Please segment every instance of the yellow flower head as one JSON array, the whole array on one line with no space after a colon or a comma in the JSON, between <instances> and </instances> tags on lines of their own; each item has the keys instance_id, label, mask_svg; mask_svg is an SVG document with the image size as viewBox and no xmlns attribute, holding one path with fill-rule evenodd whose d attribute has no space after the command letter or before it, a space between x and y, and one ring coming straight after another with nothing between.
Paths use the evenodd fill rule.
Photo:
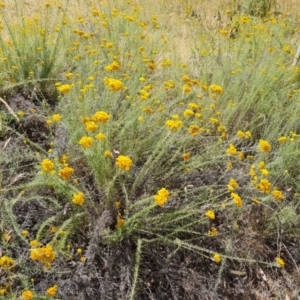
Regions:
<instances>
[{"instance_id":1,"label":"yellow flower head","mask_svg":"<svg viewBox=\"0 0 300 300\"><path fill-rule=\"evenodd\" d=\"M108 122L108 121L111 117L112 116L107 113L108 112L102 111L97 111L91 118L93 121L99 123L104 124Z\"/></svg>"},{"instance_id":2,"label":"yellow flower head","mask_svg":"<svg viewBox=\"0 0 300 300\"><path fill-rule=\"evenodd\" d=\"M101 141L105 141L106 139L106 135L102 133L98 133L95 137L97 137L95 138Z\"/></svg>"},{"instance_id":3,"label":"yellow flower head","mask_svg":"<svg viewBox=\"0 0 300 300\"><path fill-rule=\"evenodd\" d=\"M196 136L198 135L200 131L200 127L197 125L193 124L189 126L188 131L192 136Z\"/></svg>"},{"instance_id":4,"label":"yellow flower head","mask_svg":"<svg viewBox=\"0 0 300 300\"><path fill-rule=\"evenodd\" d=\"M165 188L161 188L154 197L155 202L158 206L162 207L167 201L168 200L170 195L169 191Z\"/></svg>"},{"instance_id":5,"label":"yellow flower head","mask_svg":"<svg viewBox=\"0 0 300 300\"><path fill-rule=\"evenodd\" d=\"M220 263L221 259L221 258L220 254L216 253L215 253L213 257L213 259L216 263Z\"/></svg>"},{"instance_id":6,"label":"yellow flower head","mask_svg":"<svg viewBox=\"0 0 300 300\"><path fill-rule=\"evenodd\" d=\"M169 126L169 129L173 131L177 131L183 124L183 122L179 120L167 120L165 124L168 128Z\"/></svg>"},{"instance_id":7,"label":"yellow flower head","mask_svg":"<svg viewBox=\"0 0 300 300\"><path fill-rule=\"evenodd\" d=\"M276 189L274 189L274 191L272 193L273 197L278 201L279 201L284 199L284 195L283 194L280 190Z\"/></svg>"},{"instance_id":8,"label":"yellow flower head","mask_svg":"<svg viewBox=\"0 0 300 300\"><path fill-rule=\"evenodd\" d=\"M112 153L108 150L107 149L104 153L104 156L109 158L112 157Z\"/></svg>"},{"instance_id":9,"label":"yellow flower head","mask_svg":"<svg viewBox=\"0 0 300 300\"><path fill-rule=\"evenodd\" d=\"M209 88L210 91L215 93L218 94L222 94L223 92L223 88L221 86L217 85L210 85Z\"/></svg>"},{"instance_id":10,"label":"yellow flower head","mask_svg":"<svg viewBox=\"0 0 300 300\"><path fill-rule=\"evenodd\" d=\"M83 205L85 200L84 197L83 193L81 192L74 194L73 197L72 202L77 205L81 206Z\"/></svg>"},{"instance_id":11,"label":"yellow flower head","mask_svg":"<svg viewBox=\"0 0 300 300\"><path fill-rule=\"evenodd\" d=\"M21 295L23 300L32 300L34 298L34 294L33 292L29 290L24 290L26 291L23 291Z\"/></svg>"},{"instance_id":12,"label":"yellow flower head","mask_svg":"<svg viewBox=\"0 0 300 300\"><path fill-rule=\"evenodd\" d=\"M49 297L53 297L56 296L58 287L59 286L55 285L51 287L46 290L46 295L51 296Z\"/></svg>"},{"instance_id":13,"label":"yellow flower head","mask_svg":"<svg viewBox=\"0 0 300 300\"><path fill-rule=\"evenodd\" d=\"M89 121L85 123L85 129L88 133L90 131L92 132L96 131L98 129L98 125L93 121Z\"/></svg>"},{"instance_id":14,"label":"yellow flower head","mask_svg":"<svg viewBox=\"0 0 300 300\"><path fill-rule=\"evenodd\" d=\"M116 158L116 165L121 169L126 170L124 171L129 171L132 165L132 160L127 156L121 155Z\"/></svg>"},{"instance_id":15,"label":"yellow flower head","mask_svg":"<svg viewBox=\"0 0 300 300\"><path fill-rule=\"evenodd\" d=\"M7 256L2 256L0 259L0 267L4 269L8 269L12 267L13 267L13 266L15 262L13 259Z\"/></svg>"},{"instance_id":16,"label":"yellow flower head","mask_svg":"<svg viewBox=\"0 0 300 300\"><path fill-rule=\"evenodd\" d=\"M218 231L216 227L212 227L208 232L208 235L211 236L216 236L218 233Z\"/></svg>"},{"instance_id":17,"label":"yellow flower head","mask_svg":"<svg viewBox=\"0 0 300 300\"><path fill-rule=\"evenodd\" d=\"M259 151L262 152L270 152L271 150L271 146L268 141L261 139L259 141Z\"/></svg>"},{"instance_id":18,"label":"yellow flower head","mask_svg":"<svg viewBox=\"0 0 300 300\"><path fill-rule=\"evenodd\" d=\"M73 85L67 84L63 84L65 85L61 85L56 88L56 89L62 93L62 94L66 94L72 89Z\"/></svg>"},{"instance_id":19,"label":"yellow flower head","mask_svg":"<svg viewBox=\"0 0 300 300\"><path fill-rule=\"evenodd\" d=\"M43 161L41 163L41 167L43 170L44 171L48 173L50 173L54 170L54 166L55 166L53 162L49 159L43 159Z\"/></svg>"},{"instance_id":20,"label":"yellow flower head","mask_svg":"<svg viewBox=\"0 0 300 300\"><path fill-rule=\"evenodd\" d=\"M228 186L228 190L232 192L239 186L235 179L231 178L229 181Z\"/></svg>"},{"instance_id":21,"label":"yellow flower head","mask_svg":"<svg viewBox=\"0 0 300 300\"><path fill-rule=\"evenodd\" d=\"M121 80L116 79L112 78L107 78L106 76L103 80L105 85L109 88L110 91L119 91L123 88L123 84Z\"/></svg>"},{"instance_id":22,"label":"yellow flower head","mask_svg":"<svg viewBox=\"0 0 300 300\"><path fill-rule=\"evenodd\" d=\"M285 264L284 260L282 258L278 257L276 257L276 259L275 259L277 264L282 268L284 268Z\"/></svg>"},{"instance_id":23,"label":"yellow flower head","mask_svg":"<svg viewBox=\"0 0 300 300\"><path fill-rule=\"evenodd\" d=\"M118 213L115 227L118 228L122 227L125 223L125 220L122 218L120 213Z\"/></svg>"},{"instance_id":24,"label":"yellow flower head","mask_svg":"<svg viewBox=\"0 0 300 300\"><path fill-rule=\"evenodd\" d=\"M208 210L205 212L205 216L209 218L210 219L214 220L215 219L215 215L214 211L210 210Z\"/></svg>"},{"instance_id":25,"label":"yellow flower head","mask_svg":"<svg viewBox=\"0 0 300 300\"><path fill-rule=\"evenodd\" d=\"M269 194L271 189L271 183L266 179L261 179L259 183L259 184L256 185L256 188L266 194Z\"/></svg>"},{"instance_id":26,"label":"yellow flower head","mask_svg":"<svg viewBox=\"0 0 300 300\"><path fill-rule=\"evenodd\" d=\"M58 174L60 178L61 177L64 180L69 180L73 173L74 173L74 169L70 167L64 167L64 168L60 170Z\"/></svg>"},{"instance_id":27,"label":"yellow flower head","mask_svg":"<svg viewBox=\"0 0 300 300\"><path fill-rule=\"evenodd\" d=\"M52 118L52 121L57 123L61 120L62 116L59 114L53 114L51 120Z\"/></svg>"},{"instance_id":28,"label":"yellow flower head","mask_svg":"<svg viewBox=\"0 0 300 300\"><path fill-rule=\"evenodd\" d=\"M191 156L190 152L189 152L182 154L182 157L184 161L188 161L189 160Z\"/></svg>"},{"instance_id":29,"label":"yellow flower head","mask_svg":"<svg viewBox=\"0 0 300 300\"><path fill-rule=\"evenodd\" d=\"M241 198L237 193L233 193L232 191L231 196L233 199L234 204L238 207L241 207L243 203Z\"/></svg>"},{"instance_id":30,"label":"yellow flower head","mask_svg":"<svg viewBox=\"0 0 300 300\"><path fill-rule=\"evenodd\" d=\"M93 139L90 137L85 136L83 137L82 137L78 143L85 149L86 149L91 147L93 143Z\"/></svg>"},{"instance_id":31,"label":"yellow flower head","mask_svg":"<svg viewBox=\"0 0 300 300\"><path fill-rule=\"evenodd\" d=\"M238 152L234 145L232 143L231 145L230 143L229 148L226 149L226 154L231 155L237 155L238 153Z\"/></svg>"},{"instance_id":32,"label":"yellow flower head","mask_svg":"<svg viewBox=\"0 0 300 300\"><path fill-rule=\"evenodd\" d=\"M33 260L37 260L47 268L50 268L51 264L54 260L56 256L56 254L50 244L48 244L44 247L40 247L32 249L31 250L30 258Z\"/></svg>"}]
</instances>

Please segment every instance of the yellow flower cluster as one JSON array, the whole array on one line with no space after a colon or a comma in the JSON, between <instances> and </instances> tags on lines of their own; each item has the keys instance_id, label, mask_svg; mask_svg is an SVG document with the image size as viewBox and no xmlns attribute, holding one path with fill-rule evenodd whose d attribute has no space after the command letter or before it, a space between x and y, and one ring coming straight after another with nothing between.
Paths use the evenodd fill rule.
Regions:
<instances>
[{"instance_id":1,"label":"yellow flower cluster","mask_svg":"<svg viewBox=\"0 0 300 300\"><path fill-rule=\"evenodd\" d=\"M270 152L271 150L271 146L269 142L265 140L261 139L259 141L259 151L262 152Z\"/></svg>"},{"instance_id":2,"label":"yellow flower cluster","mask_svg":"<svg viewBox=\"0 0 300 300\"><path fill-rule=\"evenodd\" d=\"M276 262L279 266L279 267L284 268L285 264L284 260L282 258L278 257L277 256L275 260Z\"/></svg>"},{"instance_id":3,"label":"yellow flower cluster","mask_svg":"<svg viewBox=\"0 0 300 300\"><path fill-rule=\"evenodd\" d=\"M235 179L231 178L229 181L228 186L227 186L229 191L232 192L239 186Z\"/></svg>"},{"instance_id":4,"label":"yellow flower cluster","mask_svg":"<svg viewBox=\"0 0 300 300\"><path fill-rule=\"evenodd\" d=\"M244 131L238 130L236 134L238 134L236 135L243 139L245 138L247 139L252 137L252 135L250 131L242 132Z\"/></svg>"},{"instance_id":5,"label":"yellow flower cluster","mask_svg":"<svg viewBox=\"0 0 300 300\"><path fill-rule=\"evenodd\" d=\"M234 204L239 207L241 207L243 204L241 197L236 193L233 193L232 191L231 196L233 199Z\"/></svg>"},{"instance_id":6,"label":"yellow flower cluster","mask_svg":"<svg viewBox=\"0 0 300 300\"><path fill-rule=\"evenodd\" d=\"M78 143L82 146L83 149L87 149L91 147L93 143L93 139L91 137L85 136L81 138Z\"/></svg>"},{"instance_id":7,"label":"yellow flower cluster","mask_svg":"<svg viewBox=\"0 0 300 300\"><path fill-rule=\"evenodd\" d=\"M282 200L284 199L284 195L283 194L280 190L276 189L274 189L272 193L273 197L278 201Z\"/></svg>"},{"instance_id":8,"label":"yellow flower cluster","mask_svg":"<svg viewBox=\"0 0 300 300\"><path fill-rule=\"evenodd\" d=\"M112 116L107 113L108 112L102 111L98 111L93 115L92 115L91 119L95 122L103 124L106 124L111 117Z\"/></svg>"},{"instance_id":9,"label":"yellow flower cluster","mask_svg":"<svg viewBox=\"0 0 300 300\"><path fill-rule=\"evenodd\" d=\"M266 194L269 194L271 189L271 183L266 179L261 179L259 183L256 186L256 188Z\"/></svg>"},{"instance_id":10,"label":"yellow flower cluster","mask_svg":"<svg viewBox=\"0 0 300 300\"><path fill-rule=\"evenodd\" d=\"M53 297L56 296L58 287L59 286L55 285L51 287L46 290L46 295L51 296L49 297Z\"/></svg>"},{"instance_id":11,"label":"yellow flower cluster","mask_svg":"<svg viewBox=\"0 0 300 300\"><path fill-rule=\"evenodd\" d=\"M57 87L56 89L63 94L67 94L73 87L73 85L67 84L63 84L65 85L61 85L57 86Z\"/></svg>"},{"instance_id":12,"label":"yellow flower cluster","mask_svg":"<svg viewBox=\"0 0 300 300\"><path fill-rule=\"evenodd\" d=\"M215 93L218 94L223 94L223 88L221 86L217 85L210 85L209 88L210 91Z\"/></svg>"},{"instance_id":13,"label":"yellow flower cluster","mask_svg":"<svg viewBox=\"0 0 300 300\"><path fill-rule=\"evenodd\" d=\"M230 155L234 155L233 156L238 154L238 152L234 145L232 143L231 145L230 143L229 148L226 149L226 154Z\"/></svg>"},{"instance_id":14,"label":"yellow flower cluster","mask_svg":"<svg viewBox=\"0 0 300 300\"><path fill-rule=\"evenodd\" d=\"M48 159L43 159L41 163L41 167L43 170L44 171L47 173L52 173L54 170L55 165L54 164L51 160L47 158Z\"/></svg>"},{"instance_id":15,"label":"yellow flower cluster","mask_svg":"<svg viewBox=\"0 0 300 300\"><path fill-rule=\"evenodd\" d=\"M70 167L67 166L65 167L58 172L59 177L60 177L64 180L69 180L73 173L74 173L74 169Z\"/></svg>"},{"instance_id":16,"label":"yellow flower cluster","mask_svg":"<svg viewBox=\"0 0 300 300\"><path fill-rule=\"evenodd\" d=\"M4 269L8 269L14 266L15 262L13 259L7 256L2 256L0 259L0 267Z\"/></svg>"},{"instance_id":17,"label":"yellow flower cluster","mask_svg":"<svg viewBox=\"0 0 300 300\"><path fill-rule=\"evenodd\" d=\"M168 128L169 126L169 129L173 131L177 131L183 124L184 123L180 120L176 120L172 119L174 120L167 120L165 124Z\"/></svg>"},{"instance_id":18,"label":"yellow flower cluster","mask_svg":"<svg viewBox=\"0 0 300 300\"><path fill-rule=\"evenodd\" d=\"M34 294L33 292L29 290L26 290L22 292L21 296L23 300L32 300L34 298Z\"/></svg>"},{"instance_id":19,"label":"yellow flower cluster","mask_svg":"<svg viewBox=\"0 0 300 300\"><path fill-rule=\"evenodd\" d=\"M221 258L220 254L216 253L215 253L213 257L213 259L216 263L220 263L221 259Z\"/></svg>"},{"instance_id":20,"label":"yellow flower cluster","mask_svg":"<svg viewBox=\"0 0 300 300\"><path fill-rule=\"evenodd\" d=\"M212 227L208 232L208 235L211 236L216 236L218 233L218 231L216 227Z\"/></svg>"},{"instance_id":21,"label":"yellow flower cluster","mask_svg":"<svg viewBox=\"0 0 300 300\"><path fill-rule=\"evenodd\" d=\"M209 218L210 219L214 220L215 219L215 215L214 211L210 210L208 210L205 212L205 216Z\"/></svg>"},{"instance_id":22,"label":"yellow flower cluster","mask_svg":"<svg viewBox=\"0 0 300 300\"><path fill-rule=\"evenodd\" d=\"M107 70L105 71L109 71L118 70L120 69L120 66L118 62L114 61L103 69Z\"/></svg>"},{"instance_id":23,"label":"yellow flower cluster","mask_svg":"<svg viewBox=\"0 0 300 300\"><path fill-rule=\"evenodd\" d=\"M83 205L85 200L84 197L83 193L81 192L74 194L73 197L72 202L76 205L82 206Z\"/></svg>"},{"instance_id":24,"label":"yellow flower cluster","mask_svg":"<svg viewBox=\"0 0 300 300\"><path fill-rule=\"evenodd\" d=\"M161 207L166 203L169 198L170 194L168 190L166 188L162 188L156 193L158 194L154 195L154 199L156 204Z\"/></svg>"},{"instance_id":25,"label":"yellow flower cluster","mask_svg":"<svg viewBox=\"0 0 300 300\"><path fill-rule=\"evenodd\" d=\"M108 78L106 76L103 80L105 85L110 89L108 90L115 91L119 91L123 88L123 84L121 80L116 79L112 78Z\"/></svg>"},{"instance_id":26,"label":"yellow flower cluster","mask_svg":"<svg viewBox=\"0 0 300 300\"><path fill-rule=\"evenodd\" d=\"M116 158L116 165L121 169L126 170L124 171L129 171L132 165L132 160L127 156L121 155Z\"/></svg>"},{"instance_id":27,"label":"yellow flower cluster","mask_svg":"<svg viewBox=\"0 0 300 300\"><path fill-rule=\"evenodd\" d=\"M50 268L51 264L54 260L56 256L56 254L53 249L52 246L53 245L48 244L44 247L39 247L32 249L31 250L30 258L33 260L37 260L47 268Z\"/></svg>"}]
</instances>

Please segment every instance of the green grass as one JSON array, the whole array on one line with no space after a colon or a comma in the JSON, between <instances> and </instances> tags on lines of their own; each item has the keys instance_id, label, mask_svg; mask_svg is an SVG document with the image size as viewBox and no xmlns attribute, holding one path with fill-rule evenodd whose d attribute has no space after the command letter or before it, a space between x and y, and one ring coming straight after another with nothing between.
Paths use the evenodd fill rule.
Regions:
<instances>
[{"instance_id":1,"label":"green grass","mask_svg":"<svg viewBox=\"0 0 300 300\"><path fill-rule=\"evenodd\" d=\"M163 14L163 5L149 10L146 2L91 5L72 11L67 0L59 7L50 2L35 13L19 2L13 19L6 6L1 8L3 28L0 43L0 91L3 98L1 109L1 138L3 153L1 160L0 228L2 237L1 255L14 259L14 265L6 269L2 261L3 286L0 291L5 299L17 299L23 290L31 289L38 299L51 299L44 293L49 286L58 285L57 299L65 299L66 292L59 284L74 272L69 265L92 264L98 250L116 246L128 241L137 245L132 257L132 282L127 294L128 299L139 299L141 266L145 263L143 252L163 245L175 251L190 252L220 268L216 275L220 277L230 263L268 268L279 268L274 258L281 257L290 273L297 268L292 254L283 247L299 236L299 127L298 120L300 111L299 66L292 67L295 46L291 42L297 34L296 21L298 16L270 14L271 1L261 1L257 7L251 1L246 11L232 13L232 5L220 12L223 23L215 21L215 28L210 30L181 3L177 3L178 19L171 21ZM52 246L56 255L49 269L30 258L32 239ZM255 234L258 245L272 244L273 255L257 255L252 239ZM169 195L160 207L153 198L161 188L167 188ZM189 48L185 55L176 46L183 35ZM131 159L123 169L116 163L121 155ZM239 235L252 251L239 247ZM236 180L238 187L228 187L230 179ZM78 144L88 137L93 144ZM81 204L73 197L82 192ZM106 115L106 119L96 118L96 112ZM205 214L210 210L216 214L211 219ZM213 261L216 253L220 254L221 262ZM22 95L23 106L14 99ZM269 188L263 189L261 182L269 183ZM37 112L27 101L42 110ZM103 133L102 139L95 138L98 133ZM267 148L259 147L263 140ZM211 237L212 228L218 233ZM38 137L37 132L48 132Z\"/></svg>"}]
</instances>

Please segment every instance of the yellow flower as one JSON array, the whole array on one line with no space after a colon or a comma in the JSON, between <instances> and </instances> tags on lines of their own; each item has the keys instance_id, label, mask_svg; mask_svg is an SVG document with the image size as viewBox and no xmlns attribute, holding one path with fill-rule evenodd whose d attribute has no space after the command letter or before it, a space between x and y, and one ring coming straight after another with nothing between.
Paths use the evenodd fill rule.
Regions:
<instances>
[{"instance_id":1,"label":"yellow flower","mask_svg":"<svg viewBox=\"0 0 300 300\"><path fill-rule=\"evenodd\" d=\"M246 131L245 134L246 138L251 138L252 136L251 132L250 131Z\"/></svg>"},{"instance_id":2,"label":"yellow flower","mask_svg":"<svg viewBox=\"0 0 300 300\"><path fill-rule=\"evenodd\" d=\"M108 90L114 91L118 91L122 89L123 88L123 84L121 80L116 79L112 78L107 78L106 76L103 80L105 85L110 89Z\"/></svg>"},{"instance_id":3,"label":"yellow flower","mask_svg":"<svg viewBox=\"0 0 300 300\"><path fill-rule=\"evenodd\" d=\"M232 179L232 177L229 181L228 186L227 186L229 191L233 192L239 185L238 184L235 180L236 179Z\"/></svg>"},{"instance_id":4,"label":"yellow flower","mask_svg":"<svg viewBox=\"0 0 300 300\"><path fill-rule=\"evenodd\" d=\"M84 197L83 193L81 192L74 194L73 197L72 202L77 205L81 206L83 205L85 200Z\"/></svg>"},{"instance_id":5,"label":"yellow flower","mask_svg":"<svg viewBox=\"0 0 300 300\"><path fill-rule=\"evenodd\" d=\"M85 136L83 137L82 137L78 143L85 149L86 149L91 147L93 143L93 139L90 137Z\"/></svg>"},{"instance_id":6,"label":"yellow flower","mask_svg":"<svg viewBox=\"0 0 300 300\"><path fill-rule=\"evenodd\" d=\"M195 115L194 111L191 109L186 109L183 114L184 114L185 117L191 117Z\"/></svg>"},{"instance_id":7,"label":"yellow flower","mask_svg":"<svg viewBox=\"0 0 300 300\"><path fill-rule=\"evenodd\" d=\"M87 132L90 131L94 132L95 131L98 129L98 125L93 121L89 121L85 123L85 129Z\"/></svg>"},{"instance_id":8,"label":"yellow flower","mask_svg":"<svg viewBox=\"0 0 300 300\"><path fill-rule=\"evenodd\" d=\"M278 138L278 141L282 143L285 143L287 141L287 137L285 136L281 136L283 137Z\"/></svg>"},{"instance_id":9,"label":"yellow flower","mask_svg":"<svg viewBox=\"0 0 300 300\"><path fill-rule=\"evenodd\" d=\"M179 120L167 120L165 124L168 128L169 126L169 129L173 131L177 131L183 124L183 122Z\"/></svg>"},{"instance_id":10,"label":"yellow flower","mask_svg":"<svg viewBox=\"0 0 300 300\"><path fill-rule=\"evenodd\" d=\"M98 133L95 137L97 137L95 138L101 141L105 141L106 139L106 135L102 133Z\"/></svg>"},{"instance_id":11,"label":"yellow flower","mask_svg":"<svg viewBox=\"0 0 300 300\"><path fill-rule=\"evenodd\" d=\"M118 70L119 70L120 66L118 62L115 61L113 62L107 66L103 68L107 71Z\"/></svg>"},{"instance_id":12,"label":"yellow flower","mask_svg":"<svg viewBox=\"0 0 300 300\"><path fill-rule=\"evenodd\" d=\"M198 135L200 131L200 127L197 125L193 124L189 126L188 131L192 136L196 136Z\"/></svg>"},{"instance_id":13,"label":"yellow flower","mask_svg":"<svg viewBox=\"0 0 300 300\"><path fill-rule=\"evenodd\" d=\"M58 123L61 119L62 118L60 114L53 114L52 117L52 121Z\"/></svg>"},{"instance_id":14,"label":"yellow flower","mask_svg":"<svg viewBox=\"0 0 300 300\"><path fill-rule=\"evenodd\" d=\"M23 237L25 237L29 234L28 230L23 230L21 233Z\"/></svg>"},{"instance_id":15,"label":"yellow flower","mask_svg":"<svg viewBox=\"0 0 300 300\"><path fill-rule=\"evenodd\" d=\"M125 223L125 220L122 218L120 213L118 213L115 227L118 228L122 227Z\"/></svg>"},{"instance_id":16,"label":"yellow flower","mask_svg":"<svg viewBox=\"0 0 300 300\"><path fill-rule=\"evenodd\" d=\"M56 256L56 254L50 244L48 244L44 247L40 247L32 249L31 250L30 258L33 260L37 260L47 268L50 268L51 264L54 260Z\"/></svg>"},{"instance_id":17,"label":"yellow flower","mask_svg":"<svg viewBox=\"0 0 300 300\"><path fill-rule=\"evenodd\" d=\"M208 235L211 236L216 236L218 233L218 231L216 227L212 227L208 232Z\"/></svg>"},{"instance_id":18,"label":"yellow flower","mask_svg":"<svg viewBox=\"0 0 300 300\"><path fill-rule=\"evenodd\" d=\"M216 263L220 263L221 259L221 258L220 254L216 253L215 253L213 257L213 259Z\"/></svg>"},{"instance_id":19,"label":"yellow flower","mask_svg":"<svg viewBox=\"0 0 300 300\"><path fill-rule=\"evenodd\" d=\"M230 143L229 148L226 149L226 154L232 155L236 155L238 154L237 150L233 144L231 144Z\"/></svg>"},{"instance_id":20,"label":"yellow flower","mask_svg":"<svg viewBox=\"0 0 300 300\"><path fill-rule=\"evenodd\" d=\"M41 161L41 166L44 171L48 173L50 173L54 170L54 166L55 166L53 162L49 159L43 159L42 163Z\"/></svg>"},{"instance_id":21,"label":"yellow flower","mask_svg":"<svg viewBox=\"0 0 300 300\"><path fill-rule=\"evenodd\" d=\"M182 154L182 157L184 161L188 161L189 160L191 155L190 152L189 152Z\"/></svg>"},{"instance_id":22,"label":"yellow flower","mask_svg":"<svg viewBox=\"0 0 300 300\"><path fill-rule=\"evenodd\" d=\"M61 177L64 181L65 180L71 179L70 178L74 172L74 169L70 167L64 167L64 168L60 170L58 174L60 178Z\"/></svg>"},{"instance_id":23,"label":"yellow flower","mask_svg":"<svg viewBox=\"0 0 300 300\"><path fill-rule=\"evenodd\" d=\"M0 296L2 296L6 294L7 293L10 286L11 285L7 284L5 285L0 287Z\"/></svg>"},{"instance_id":24,"label":"yellow flower","mask_svg":"<svg viewBox=\"0 0 300 300\"><path fill-rule=\"evenodd\" d=\"M231 196L233 199L235 205L239 207L241 207L243 203L241 198L237 193L233 193L232 191Z\"/></svg>"},{"instance_id":25,"label":"yellow flower","mask_svg":"<svg viewBox=\"0 0 300 300\"><path fill-rule=\"evenodd\" d=\"M51 287L46 290L46 295L50 296L51 297L57 296L56 295L58 287L59 286L55 285Z\"/></svg>"},{"instance_id":26,"label":"yellow flower","mask_svg":"<svg viewBox=\"0 0 300 300\"><path fill-rule=\"evenodd\" d=\"M283 259L279 257L276 257L275 259L277 264L282 268L285 266L285 263Z\"/></svg>"},{"instance_id":27,"label":"yellow flower","mask_svg":"<svg viewBox=\"0 0 300 300\"><path fill-rule=\"evenodd\" d=\"M132 165L132 160L127 156L121 155L116 158L116 165L120 168L126 171L129 171Z\"/></svg>"},{"instance_id":28,"label":"yellow flower","mask_svg":"<svg viewBox=\"0 0 300 300\"><path fill-rule=\"evenodd\" d=\"M7 256L2 256L0 259L0 267L4 269L8 269L12 267L13 267L13 266L15 262L13 259Z\"/></svg>"},{"instance_id":29,"label":"yellow flower","mask_svg":"<svg viewBox=\"0 0 300 300\"><path fill-rule=\"evenodd\" d=\"M217 94L222 94L223 92L223 88L221 86L217 85L210 85L209 88L209 90Z\"/></svg>"},{"instance_id":30,"label":"yellow flower","mask_svg":"<svg viewBox=\"0 0 300 300\"><path fill-rule=\"evenodd\" d=\"M215 215L214 211L210 210L207 210L205 214L205 216L209 218L210 219L214 220L215 219Z\"/></svg>"},{"instance_id":31,"label":"yellow flower","mask_svg":"<svg viewBox=\"0 0 300 300\"><path fill-rule=\"evenodd\" d=\"M32 300L34 298L34 294L33 292L29 290L24 290L26 291L23 291L21 295L23 300Z\"/></svg>"},{"instance_id":32,"label":"yellow flower","mask_svg":"<svg viewBox=\"0 0 300 300\"><path fill-rule=\"evenodd\" d=\"M112 157L112 153L108 150L107 149L104 153L104 156L109 158Z\"/></svg>"},{"instance_id":33,"label":"yellow flower","mask_svg":"<svg viewBox=\"0 0 300 300\"><path fill-rule=\"evenodd\" d=\"M62 93L62 94L66 94L72 89L73 85L67 84L63 84L65 85L61 85L56 88L56 89Z\"/></svg>"},{"instance_id":34,"label":"yellow flower","mask_svg":"<svg viewBox=\"0 0 300 300\"><path fill-rule=\"evenodd\" d=\"M93 121L99 123L104 124L108 122L108 120L112 117L109 114L104 111L97 111L91 118Z\"/></svg>"},{"instance_id":35,"label":"yellow flower","mask_svg":"<svg viewBox=\"0 0 300 300\"><path fill-rule=\"evenodd\" d=\"M158 206L162 207L167 201L170 195L169 191L165 188L161 188L154 197L155 202Z\"/></svg>"},{"instance_id":36,"label":"yellow flower","mask_svg":"<svg viewBox=\"0 0 300 300\"><path fill-rule=\"evenodd\" d=\"M271 183L266 179L261 179L259 185L258 183L256 187L259 191L260 189L263 193L268 194L270 193L271 185Z\"/></svg>"},{"instance_id":37,"label":"yellow flower","mask_svg":"<svg viewBox=\"0 0 300 300\"><path fill-rule=\"evenodd\" d=\"M284 198L283 194L280 190L276 189L274 189L274 191L272 193L273 197L278 201L283 200Z\"/></svg>"},{"instance_id":38,"label":"yellow flower","mask_svg":"<svg viewBox=\"0 0 300 300\"><path fill-rule=\"evenodd\" d=\"M271 151L271 146L268 141L261 139L259 141L259 151L262 152L267 152Z\"/></svg>"},{"instance_id":39,"label":"yellow flower","mask_svg":"<svg viewBox=\"0 0 300 300\"><path fill-rule=\"evenodd\" d=\"M245 138L245 133L243 131L239 130L238 130L236 134L241 138Z\"/></svg>"}]
</instances>

